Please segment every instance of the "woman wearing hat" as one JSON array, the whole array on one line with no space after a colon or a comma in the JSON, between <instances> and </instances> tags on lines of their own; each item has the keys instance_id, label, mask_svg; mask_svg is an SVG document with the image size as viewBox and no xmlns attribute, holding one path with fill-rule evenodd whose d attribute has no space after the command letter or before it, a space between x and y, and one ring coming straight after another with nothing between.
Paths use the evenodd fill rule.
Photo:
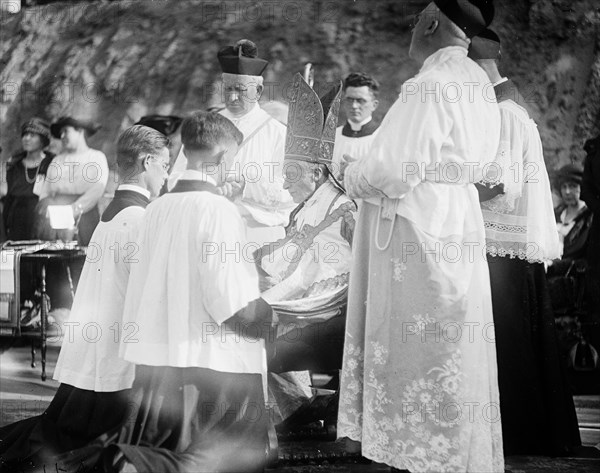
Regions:
<instances>
[{"instance_id":1,"label":"woman wearing hat","mask_svg":"<svg viewBox=\"0 0 600 473\"><path fill-rule=\"evenodd\" d=\"M12 156L8 162L6 175L7 183L7 193L3 200L4 204L3 218L6 231L7 240L28 240L34 238L35 208L38 202L38 196L33 193L34 183L42 179L45 171L54 157L52 153L44 150L50 144L50 128L48 123L40 118L33 118L23 124L21 128L21 136L22 150Z\"/></svg>"},{"instance_id":2,"label":"woman wearing hat","mask_svg":"<svg viewBox=\"0 0 600 473\"><path fill-rule=\"evenodd\" d=\"M589 232L592 222L592 212L580 198L583 170L580 166L571 163L560 168L555 177L557 189L563 202L554 210L560 239L563 249L561 260L552 266L552 274L564 274L572 264L581 265L585 263Z\"/></svg>"},{"instance_id":3,"label":"woman wearing hat","mask_svg":"<svg viewBox=\"0 0 600 473\"><path fill-rule=\"evenodd\" d=\"M106 157L101 151L90 148L87 144L86 138L93 135L100 127L87 121L69 117L62 117L49 128L53 136L61 139L63 147L62 151L52 162L42 182L33 190L41 198L37 208L39 219L37 227L38 237L43 239L52 240L57 239L60 235L51 228L47 216L47 206L52 205L71 205L78 232L78 242L82 245L87 245L100 218L97 205L103 194L108 181L109 172Z\"/></svg>"}]
</instances>

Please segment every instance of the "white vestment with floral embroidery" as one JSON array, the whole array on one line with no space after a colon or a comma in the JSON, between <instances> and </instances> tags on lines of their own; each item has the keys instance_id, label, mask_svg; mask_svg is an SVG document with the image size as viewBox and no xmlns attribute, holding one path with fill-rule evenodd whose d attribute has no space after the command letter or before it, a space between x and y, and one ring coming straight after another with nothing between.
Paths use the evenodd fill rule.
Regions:
<instances>
[{"instance_id":1,"label":"white vestment with floral embroidery","mask_svg":"<svg viewBox=\"0 0 600 473\"><path fill-rule=\"evenodd\" d=\"M337 435L362 442L362 455L379 462L414 472L504 472L504 467L489 275L485 257L485 234L477 192L472 184L481 178L482 167L494 159L499 140L500 118L493 90L484 71L466 56L467 51L460 47L447 47L428 57L418 75L404 84L401 95L384 120L368 157L350 165L344 177L349 197L362 198L354 238Z\"/></svg>"}]
</instances>

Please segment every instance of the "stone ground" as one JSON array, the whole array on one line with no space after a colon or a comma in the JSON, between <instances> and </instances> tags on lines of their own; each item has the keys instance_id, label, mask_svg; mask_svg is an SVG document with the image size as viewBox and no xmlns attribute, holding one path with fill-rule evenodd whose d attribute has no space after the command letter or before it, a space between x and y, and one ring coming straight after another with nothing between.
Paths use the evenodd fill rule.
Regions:
<instances>
[{"instance_id":1,"label":"stone ground","mask_svg":"<svg viewBox=\"0 0 600 473\"><path fill-rule=\"evenodd\" d=\"M36 368L30 367L31 357L29 346L19 343L12 347L4 350L0 356L0 425L4 425L18 420L42 413L51 400L58 386L57 382L51 379L59 349L56 343L48 348L47 381L43 382L40 377L41 370L38 350ZM514 473L558 473L562 472L581 473L595 471L600 471L600 396L576 396L575 400L583 443L590 449L576 457L553 458L545 457L513 456L506 458L506 471ZM266 471L270 473L320 473L324 472L345 473L359 473L391 472L390 468L384 465L369 463L358 457L346 455L341 444L332 441L318 440L288 441L280 441L279 463ZM310 456L320 458L319 462L308 460Z\"/></svg>"}]
</instances>

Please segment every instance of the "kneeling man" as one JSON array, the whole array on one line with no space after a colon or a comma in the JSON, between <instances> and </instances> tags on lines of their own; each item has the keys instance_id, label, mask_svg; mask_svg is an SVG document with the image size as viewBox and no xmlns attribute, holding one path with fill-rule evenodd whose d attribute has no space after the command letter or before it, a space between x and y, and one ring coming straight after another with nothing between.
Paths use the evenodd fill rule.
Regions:
<instances>
[{"instance_id":1,"label":"kneeling man","mask_svg":"<svg viewBox=\"0 0 600 473\"><path fill-rule=\"evenodd\" d=\"M261 331L270 327L272 310L260 297L257 272L252 262L231 251L245 246L245 228L237 207L219 192L217 186L226 178L226 168L232 161L244 137L227 118L215 113L197 112L183 121L181 133L188 165L173 190L149 206L140 230L140 247L127 291L124 319L137 325L136 342L123 345L124 360L137 364L132 394L139 405L131 418L136 420L123 434L106 459L117 464L120 456L137 471L186 472L242 472L263 471L267 445L267 428L263 384L266 367L265 349Z\"/></svg>"}]
</instances>

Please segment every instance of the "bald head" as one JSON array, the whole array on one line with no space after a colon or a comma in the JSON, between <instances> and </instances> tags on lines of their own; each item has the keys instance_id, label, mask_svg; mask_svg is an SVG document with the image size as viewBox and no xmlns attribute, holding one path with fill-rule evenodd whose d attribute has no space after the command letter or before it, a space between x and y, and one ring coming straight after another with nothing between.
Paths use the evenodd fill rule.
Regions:
<instances>
[{"instance_id":1,"label":"bald head","mask_svg":"<svg viewBox=\"0 0 600 473\"><path fill-rule=\"evenodd\" d=\"M448 46L460 46L468 49L470 41L462 29L454 23L431 1L415 18L409 54L411 58L422 64L426 58L438 50Z\"/></svg>"}]
</instances>

